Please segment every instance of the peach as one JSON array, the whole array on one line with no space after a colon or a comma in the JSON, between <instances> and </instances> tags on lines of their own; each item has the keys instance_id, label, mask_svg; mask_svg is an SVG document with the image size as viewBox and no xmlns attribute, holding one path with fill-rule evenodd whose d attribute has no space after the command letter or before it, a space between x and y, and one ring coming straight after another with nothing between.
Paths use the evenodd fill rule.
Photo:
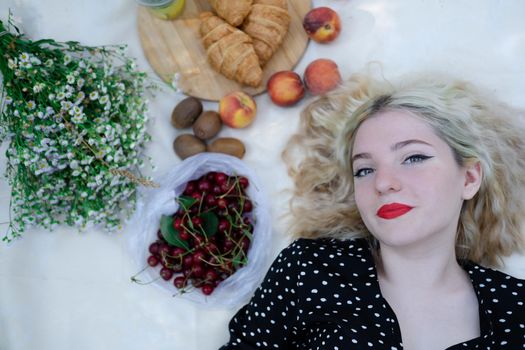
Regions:
<instances>
[{"instance_id":1,"label":"peach","mask_svg":"<svg viewBox=\"0 0 525 350\"><path fill-rule=\"evenodd\" d=\"M305 93L305 89L300 76L296 73L292 71L280 71L273 74L268 81L267 86L268 92L271 99L274 103L280 106L290 106L295 104L302 99Z\"/></svg>"},{"instance_id":2,"label":"peach","mask_svg":"<svg viewBox=\"0 0 525 350\"><path fill-rule=\"evenodd\" d=\"M223 96L219 102L219 114L223 123L233 128L242 128L246 127L252 123L256 114L256 104L253 98L243 91L236 91Z\"/></svg>"},{"instance_id":3,"label":"peach","mask_svg":"<svg viewBox=\"0 0 525 350\"><path fill-rule=\"evenodd\" d=\"M305 16L303 20L303 27L310 38L319 43L327 43L336 39L341 31L341 22L340 18L336 12L330 8L326 7L318 7L309 11Z\"/></svg>"},{"instance_id":4,"label":"peach","mask_svg":"<svg viewBox=\"0 0 525 350\"><path fill-rule=\"evenodd\" d=\"M329 59L325 59L321 58L313 61L306 67L304 74L304 81L307 88L312 95L320 95L332 90L338 86L342 79L337 64L333 61Z\"/></svg>"}]
</instances>

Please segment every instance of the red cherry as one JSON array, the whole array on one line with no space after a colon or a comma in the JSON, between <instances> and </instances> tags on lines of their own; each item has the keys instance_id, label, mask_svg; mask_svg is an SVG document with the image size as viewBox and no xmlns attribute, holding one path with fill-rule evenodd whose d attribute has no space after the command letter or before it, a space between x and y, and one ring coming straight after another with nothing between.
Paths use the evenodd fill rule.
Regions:
<instances>
[{"instance_id":1,"label":"red cherry","mask_svg":"<svg viewBox=\"0 0 525 350\"><path fill-rule=\"evenodd\" d=\"M190 220L192 220L192 224L197 227L202 226L203 220L201 217L195 216Z\"/></svg>"},{"instance_id":2,"label":"red cherry","mask_svg":"<svg viewBox=\"0 0 525 350\"><path fill-rule=\"evenodd\" d=\"M243 210L243 212L251 212L253 209L253 205L251 201L247 199L246 199L244 203Z\"/></svg>"},{"instance_id":3,"label":"red cherry","mask_svg":"<svg viewBox=\"0 0 525 350\"><path fill-rule=\"evenodd\" d=\"M205 260L206 262L206 253L202 250L199 249L199 250L194 251L194 253L192 255L193 264L195 265L198 264L202 264Z\"/></svg>"},{"instance_id":4,"label":"red cherry","mask_svg":"<svg viewBox=\"0 0 525 350\"><path fill-rule=\"evenodd\" d=\"M212 188L212 193L216 195L222 194L223 193L221 189L221 186L219 185L214 185Z\"/></svg>"},{"instance_id":5,"label":"red cherry","mask_svg":"<svg viewBox=\"0 0 525 350\"><path fill-rule=\"evenodd\" d=\"M219 221L218 226L218 231L221 232L226 232L229 230L230 226L230 225L229 221L223 218L222 217Z\"/></svg>"},{"instance_id":6,"label":"red cherry","mask_svg":"<svg viewBox=\"0 0 525 350\"><path fill-rule=\"evenodd\" d=\"M182 248L178 247L174 247L173 249L172 247L171 253L170 255L175 258L178 259L182 258L182 256L185 252L186 251Z\"/></svg>"},{"instance_id":7,"label":"red cherry","mask_svg":"<svg viewBox=\"0 0 525 350\"><path fill-rule=\"evenodd\" d=\"M159 247L159 243L155 242L151 244L150 243L149 249L148 249L150 253L154 255L158 254Z\"/></svg>"},{"instance_id":8,"label":"red cherry","mask_svg":"<svg viewBox=\"0 0 525 350\"><path fill-rule=\"evenodd\" d=\"M197 182L195 181L191 181L189 182L188 182L183 193L183 194L188 195L192 195L190 194L194 193L197 188Z\"/></svg>"},{"instance_id":9,"label":"red cherry","mask_svg":"<svg viewBox=\"0 0 525 350\"><path fill-rule=\"evenodd\" d=\"M204 277L207 282L212 282L218 279L219 277L219 276L215 270L211 269L207 269L205 272Z\"/></svg>"},{"instance_id":10,"label":"red cherry","mask_svg":"<svg viewBox=\"0 0 525 350\"><path fill-rule=\"evenodd\" d=\"M239 181L239 183L241 187L241 188L245 189L249 186L249 182L248 178L247 178L243 176L241 176L238 181Z\"/></svg>"},{"instance_id":11,"label":"red cherry","mask_svg":"<svg viewBox=\"0 0 525 350\"><path fill-rule=\"evenodd\" d=\"M235 245L235 244L232 240L228 239L225 239L223 243L223 251L230 251Z\"/></svg>"},{"instance_id":12,"label":"red cherry","mask_svg":"<svg viewBox=\"0 0 525 350\"><path fill-rule=\"evenodd\" d=\"M159 261L159 259L155 256L151 255L153 256L149 256L147 260L148 265L151 265L149 266L154 267L158 265Z\"/></svg>"},{"instance_id":13,"label":"red cherry","mask_svg":"<svg viewBox=\"0 0 525 350\"><path fill-rule=\"evenodd\" d=\"M207 259L206 263L212 266L214 266L218 264L218 261L216 257L214 256L210 256L208 260Z\"/></svg>"},{"instance_id":14,"label":"red cherry","mask_svg":"<svg viewBox=\"0 0 525 350\"><path fill-rule=\"evenodd\" d=\"M214 286L210 284L205 284L202 286L202 290L203 294L208 295L212 294L214 290Z\"/></svg>"},{"instance_id":15,"label":"red cherry","mask_svg":"<svg viewBox=\"0 0 525 350\"><path fill-rule=\"evenodd\" d=\"M158 254L162 257L163 257L169 254L170 250L170 247L165 243L161 243L160 245L159 243Z\"/></svg>"},{"instance_id":16,"label":"red cherry","mask_svg":"<svg viewBox=\"0 0 525 350\"><path fill-rule=\"evenodd\" d=\"M205 204L209 206L209 207L213 207L217 205L217 200L215 196L216 195L211 194L207 194L205 198Z\"/></svg>"},{"instance_id":17,"label":"red cherry","mask_svg":"<svg viewBox=\"0 0 525 350\"><path fill-rule=\"evenodd\" d=\"M202 198L202 194L198 192L195 192L190 195L190 196L198 201L200 201Z\"/></svg>"},{"instance_id":18,"label":"red cherry","mask_svg":"<svg viewBox=\"0 0 525 350\"><path fill-rule=\"evenodd\" d=\"M224 198L220 198L218 199L217 200L217 207L221 209L225 209L227 208L228 204L227 200Z\"/></svg>"},{"instance_id":19,"label":"red cherry","mask_svg":"<svg viewBox=\"0 0 525 350\"><path fill-rule=\"evenodd\" d=\"M239 203L232 201L233 202L229 202L228 205L227 204L229 210L239 212L240 207L239 204Z\"/></svg>"},{"instance_id":20,"label":"red cherry","mask_svg":"<svg viewBox=\"0 0 525 350\"><path fill-rule=\"evenodd\" d=\"M218 252L218 248L217 245L211 242L207 242L209 243L204 247L205 251L209 252L210 253L216 253Z\"/></svg>"},{"instance_id":21,"label":"red cherry","mask_svg":"<svg viewBox=\"0 0 525 350\"><path fill-rule=\"evenodd\" d=\"M181 230L179 233L179 235L180 239L185 241L189 240L191 236L186 230L182 229Z\"/></svg>"},{"instance_id":22,"label":"red cherry","mask_svg":"<svg viewBox=\"0 0 525 350\"><path fill-rule=\"evenodd\" d=\"M220 188L222 193L226 193L230 192L230 191L232 187L232 186L227 183L229 182L222 182L224 183L220 184Z\"/></svg>"},{"instance_id":23,"label":"red cherry","mask_svg":"<svg viewBox=\"0 0 525 350\"><path fill-rule=\"evenodd\" d=\"M207 192L211 190L212 188L211 184L209 181L205 180L200 180L198 184L198 188L200 192Z\"/></svg>"},{"instance_id":24,"label":"red cherry","mask_svg":"<svg viewBox=\"0 0 525 350\"><path fill-rule=\"evenodd\" d=\"M213 182L215 181L216 172L214 171L210 171L212 172L208 172L205 176L205 177L208 181Z\"/></svg>"},{"instance_id":25,"label":"red cherry","mask_svg":"<svg viewBox=\"0 0 525 350\"><path fill-rule=\"evenodd\" d=\"M196 234L195 233L194 240L194 245L196 246L200 246L204 244L205 243L205 239L202 235Z\"/></svg>"},{"instance_id":26,"label":"red cherry","mask_svg":"<svg viewBox=\"0 0 525 350\"><path fill-rule=\"evenodd\" d=\"M160 273L159 273L162 278L167 281L168 280L170 280L173 276L173 271L171 269L164 267L160 270Z\"/></svg>"},{"instance_id":27,"label":"red cherry","mask_svg":"<svg viewBox=\"0 0 525 350\"><path fill-rule=\"evenodd\" d=\"M193 264L193 256L190 254L189 254L183 257L183 266L186 268L188 268L192 266Z\"/></svg>"},{"instance_id":28,"label":"red cherry","mask_svg":"<svg viewBox=\"0 0 525 350\"><path fill-rule=\"evenodd\" d=\"M218 172L215 176L215 182L219 185L221 185L223 183L228 179L228 175L224 174L226 173Z\"/></svg>"},{"instance_id":29,"label":"red cherry","mask_svg":"<svg viewBox=\"0 0 525 350\"><path fill-rule=\"evenodd\" d=\"M200 278L204 276L205 271L202 265L198 264L200 265L194 265L192 268L192 275L196 277Z\"/></svg>"},{"instance_id":30,"label":"red cherry","mask_svg":"<svg viewBox=\"0 0 525 350\"><path fill-rule=\"evenodd\" d=\"M187 282L186 278L183 276L179 276L175 278L173 284L174 282L174 286L178 289L182 289L186 286Z\"/></svg>"},{"instance_id":31,"label":"red cherry","mask_svg":"<svg viewBox=\"0 0 525 350\"><path fill-rule=\"evenodd\" d=\"M181 228L182 222L182 218L178 216L173 220L173 226L176 230L180 230Z\"/></svg>"}]
</instances>

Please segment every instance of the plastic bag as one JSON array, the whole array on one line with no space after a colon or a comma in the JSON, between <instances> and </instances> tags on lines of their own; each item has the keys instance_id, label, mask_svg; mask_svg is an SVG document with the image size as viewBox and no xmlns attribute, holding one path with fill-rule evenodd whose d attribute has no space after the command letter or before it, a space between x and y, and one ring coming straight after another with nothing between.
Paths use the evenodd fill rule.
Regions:
<instances>
[{"instance_id":1,"label":"plastic bag","mask_svg":"<svg viewBox=\"0 0 525 350\"><path fill-rule=\"evenodd\" d=\"M134 215L129 224L129 248L137 263L138 271L147 265L146 260L149 255L148 248L157 238L161 215L171 215L177 211L179 206L175 200L184 190L187 183L211 171L220 171L230 175L241 175L247 177L251 183L245 192L254 204L253 214L255 219L253 237L247 256L248 263L218 285L211 295L206 296L198 288L193 288L188 292L182 294L173 285L172 281L158 280L160 267L149 267L137 277L142 281L157 279L153 284L172 295L211 306L222 306L235 307L247 302L266 273L269 246L271 245L271 221L266 198L255 172L239 159L231 156L217 153L201 153L184 160L167 173L160 182L160 188L142 190L139 194L140 198Z\"/></svg>"}]
</instances>

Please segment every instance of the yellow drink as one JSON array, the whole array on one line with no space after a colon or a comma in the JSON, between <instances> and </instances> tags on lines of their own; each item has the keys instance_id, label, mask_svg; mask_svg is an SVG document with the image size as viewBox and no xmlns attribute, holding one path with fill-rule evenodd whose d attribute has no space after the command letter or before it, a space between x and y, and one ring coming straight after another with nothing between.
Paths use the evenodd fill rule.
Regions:
<instances>
[{"instance_id":1,"label":"yellow drink","mask_svg":"<svg viewBox=\"0 0 525 350\"><path fill-rule=\"evenodd\" d=\"M160 19L170 20L175 18L182 13L185 4L185 0L173 0L168 2L164 1L164 4L158 5L154 4L154 1L150 4L146 5L144 2L140 1L141 4L148 7L148 10L157 17L162 18Z\"/></svg>"}]
</instances>

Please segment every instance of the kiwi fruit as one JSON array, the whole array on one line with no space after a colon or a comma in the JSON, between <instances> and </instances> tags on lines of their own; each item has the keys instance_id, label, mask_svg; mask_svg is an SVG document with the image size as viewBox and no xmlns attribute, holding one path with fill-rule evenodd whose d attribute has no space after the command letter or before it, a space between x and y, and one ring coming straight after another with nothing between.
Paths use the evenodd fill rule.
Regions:
<instances>
[{"instance_id":1,"label":"kiwi fruit","mask_svg":"<svg viewBox=\"0 0 525 350\"><path fill-rule=\"evenodd\" d=\"M193 125L193 131L195 136L202 140L210 139L217 135L220 130L222 126L222 122L220 116L217 112L213 111L204 111L196 120Z\"/></svg>"},{"instance_id":2,"label":"kiwi fruit","mask_svg":"<svg viewBox=\"0 0 525 350\"><path fill-rule=\"evenodd\" d=\"M235 138L227 137L222 138L217 138L207 146L207 152L215 152L227 154L234 156L241 159L245 153L245 147L243 143L239 140Z\"/></svg>"},{"instance_id":3,"label":"kiwi fruit","mask_svg":"<svg viewBox=\"0 0 525 350\"><path fill-rule=\"evenodd\" d=\"M182 159L184 159L196 154L206 151L206 146L204 142L198 138L193 135L189 134L181 134L174 140L173 147L176 154Z\"/></svg>"},{"instance_id":4,"label":"kiwi fruit","mask_svg":"<svg viewBox=\"0 0 525 350\"><path fill-rule=\"evenodd\" d=\"M183 129L192 126L195 121L199 116L202 112L203 108L202 102L198 99L193 97L188 97L183 100L177 104L172 112L171 118L171 122L174 127L178 129Z\"/></svg>"}]
</instances>

